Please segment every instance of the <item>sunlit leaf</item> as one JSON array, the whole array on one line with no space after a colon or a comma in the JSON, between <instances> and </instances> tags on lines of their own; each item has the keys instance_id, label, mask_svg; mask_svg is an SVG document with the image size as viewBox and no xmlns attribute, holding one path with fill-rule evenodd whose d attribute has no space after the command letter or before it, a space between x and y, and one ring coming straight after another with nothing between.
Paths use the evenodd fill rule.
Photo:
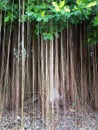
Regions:
<instances>
[{"instance_id":1,"label":"sunlit leaf","mask_svg":"<svg viewBox=\"0 0 98 130\"><path fill-rule=\"evenodd\" d=\"M52 2L52 3L58 13L60 11L59 6L57 3L58 2Z\"/></svg>"},{"instance_id":2,"label":"sunlit leaf","mask_svg":"<svg viewBox=\"0 0 98 130\"><path fill-rule=\"evenodd\" d=\"M97 2L95 1L90 2L87 6L87 8L93 7L93 6L97 5Z\"/></svg>"},{"instance_id":3,"label":"sunlit leaf","mask_svg":"<svg viewBox=\"0 0 98 130\"><path fill-rule=\"evenodd\" d=\"M10 18L8 15L6 18L5 16L4 22L9 22Z\"/></svg>"},{"instance_id":4,"label":"sunlit leaf","mask_svg":"<svg viewBox=\"0 0 98 130\"><path fill-rule=\"evenodd\" d=\"M66 7L65 5L64 9L66 12L70 12L70 11L69 7Z\"/></svg>"},{"instance_id":5,"label":"sunlit leaf","mask_svg":"<svg viewBox=\"0 0 98 130\"><path fill-rule=\"evenodd\" d=\"M76 0L76 2L79 6L82 2L82 0Z\"/></svg>"},{"instance_id":6,"label":"sunlit leaf","mask_svg":"<svg viewBox=\"0 0 98 130\"><path fill-rule=\"evenodd\" d=\"M41 14L42 17L46 16L45 15L45 11L42 11Z\"/></svg>"},{"instance_id":7,"label":"sunlit leaf","mask_svg":"<svg viewBox=\"0 0 98 130\"><path fill-rule=\"evenodd\" d=\"M59 7L60 9L64 7L65 3L65 0L64 0L60 2L60 6Z\"/></svg>"}]
</instances>

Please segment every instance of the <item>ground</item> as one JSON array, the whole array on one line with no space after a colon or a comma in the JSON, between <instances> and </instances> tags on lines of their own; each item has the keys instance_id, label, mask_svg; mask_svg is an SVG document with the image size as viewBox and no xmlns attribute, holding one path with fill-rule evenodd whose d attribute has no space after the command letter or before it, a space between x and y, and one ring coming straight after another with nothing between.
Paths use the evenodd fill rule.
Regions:
<instances>
[{"instance_id":1,"label":"ground","mask_svg":"<svg viewBox=\"0 0 98 130\"><path fill-rule=\"evenodd\" d=\"M98 130L98 112L91 109L86 109L86 108L82 110L77 110L70 108L64 112L65 111L61 108L59 112L59 115L55 110L54 119L52 123L52 119L50 116L50 121L43 121L41 114L40 107L39 103L37 101L36 105L36 109L35 112L30 111L28 106L30 105L26 104L24 108L24 130ZM21 127L21 119L20 112L18 116L14 117L13 113L12 111L8 112L9 111L5 110L3 112L2 118L0 124L0 130L22 130Z\"/></svg>"}]
</instances>

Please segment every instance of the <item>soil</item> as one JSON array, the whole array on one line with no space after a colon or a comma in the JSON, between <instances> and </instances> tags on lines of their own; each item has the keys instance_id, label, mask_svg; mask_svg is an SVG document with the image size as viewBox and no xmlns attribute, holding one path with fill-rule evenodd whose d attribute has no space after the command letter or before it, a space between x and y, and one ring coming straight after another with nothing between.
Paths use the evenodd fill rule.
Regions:
<instances>
[{"instance_id":1,"label":"soil","mask_svg":"<svg viewBox=\"0 0 98 130\"><path fill-rule=\"evenodd\" d=\"M12 111L9 112L6 110L3 111L2 116L0 123L0 130L98 130L98 112L91 109L86 109L78 110L70 108L68 110L64 111L61 106L58 114L57 110L55 110L53 118L51 116L47 121L46 118L41 116L41 111L39 102L37 102L35 103L36 109L31 111L30 106L31 105L25 104L24 111L24 129L22 128L21 127L22 120L20 112L19 113L16 117L14 115Z\"/></svg>"}]
</instances>

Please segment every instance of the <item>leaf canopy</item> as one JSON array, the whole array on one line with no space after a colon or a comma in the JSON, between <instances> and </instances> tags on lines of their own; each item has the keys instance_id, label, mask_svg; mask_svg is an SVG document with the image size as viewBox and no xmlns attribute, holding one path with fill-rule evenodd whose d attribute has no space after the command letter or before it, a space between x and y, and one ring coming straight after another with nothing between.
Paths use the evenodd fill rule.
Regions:
<instances>
[{"instance_id":1,"label":"leaf canopy","mask_svg":"<svg viewBox=\"0 0 98 130\"><path fill-rule=\"evenodd\" d=\"M59 33L61 30L66 28L67 22L70 24L80 24L84 21L88 20L89 22L88 28L98 27L98 0L46 0L48 1L44 0L25 0L25 6L24 15L22 15L22 2L20 6L19 3L19 2L15 0L12 3L12 0L0 0L0 9L3 13L4 12L6 11L6 15L4 15L4 22L7 23L16 21L16 20L20 22L25 22L29 20L31 22L35 23L35 32L36 34L40 34L42 35L44 39L48 39L49 40L53 39L53 37L58 35L58 31ZM95 30L94 32L98 31L97 29L93 29ZM87 38L90 39L89 37ZM20 17L19 15L20 13ZM96 32L95 34L97 34ZM89 36L89 34L87 35ZM91 40L87 40L89 41ZM41 26L38 26L39 25ZM90 35L91 37L91 34Z\"/></svg>"}]
</instances>

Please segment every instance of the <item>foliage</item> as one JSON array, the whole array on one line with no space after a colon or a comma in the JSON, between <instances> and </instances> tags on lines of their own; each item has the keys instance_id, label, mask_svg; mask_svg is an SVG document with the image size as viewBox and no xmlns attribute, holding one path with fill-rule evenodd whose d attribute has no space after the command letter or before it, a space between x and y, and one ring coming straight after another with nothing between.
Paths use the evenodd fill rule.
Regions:
<instances>
[{"instance_id":1,"label":"foliage","mask_svg":"<svg viewBox=\"0 0 98 130\"><path fill-rule=\"evenodd\" d=\"M89 24L87 32L88 32L87 35L87 43L91 45L97 44L98 42L98 16L96 16L92 19L94 20L91 20L91 22Z\"/></svg>"},{"instance_id":2,"label":"foliage","mask_svg":"<svg viewBox=\"0 0 98 130\"><path fill-rule=\"evenodd\" d=\"M49 39L49 40L53 39L54 36L58 36L58 32L66 28L67 24L68 21L69 25L74 24L79 24L86 20L91 21L89 24L89 29L95 27L94 34L96 33L97 36L97 32L96 27L98 27L98 15L97 17L98 9L98 1L96 0L56 0L46 0L48 1L42 0L25 0L25 7L24 14L20 13L21 16L19 16L19 11L22 12L22 4L21 2L19 6L19 2L13 0L13 2L10 0L0 0L0 10L5 11L6 11L6 15L4 18L4 22L8 23L9 22L16 20L17 20L20 22L24 22L28 21L36 23L35 24L35 33L37 34L41 34L44 38L45 39ZM88 40L90 35L91 38L91 34L88 34Z\"/></svg>"}]
</instances>

